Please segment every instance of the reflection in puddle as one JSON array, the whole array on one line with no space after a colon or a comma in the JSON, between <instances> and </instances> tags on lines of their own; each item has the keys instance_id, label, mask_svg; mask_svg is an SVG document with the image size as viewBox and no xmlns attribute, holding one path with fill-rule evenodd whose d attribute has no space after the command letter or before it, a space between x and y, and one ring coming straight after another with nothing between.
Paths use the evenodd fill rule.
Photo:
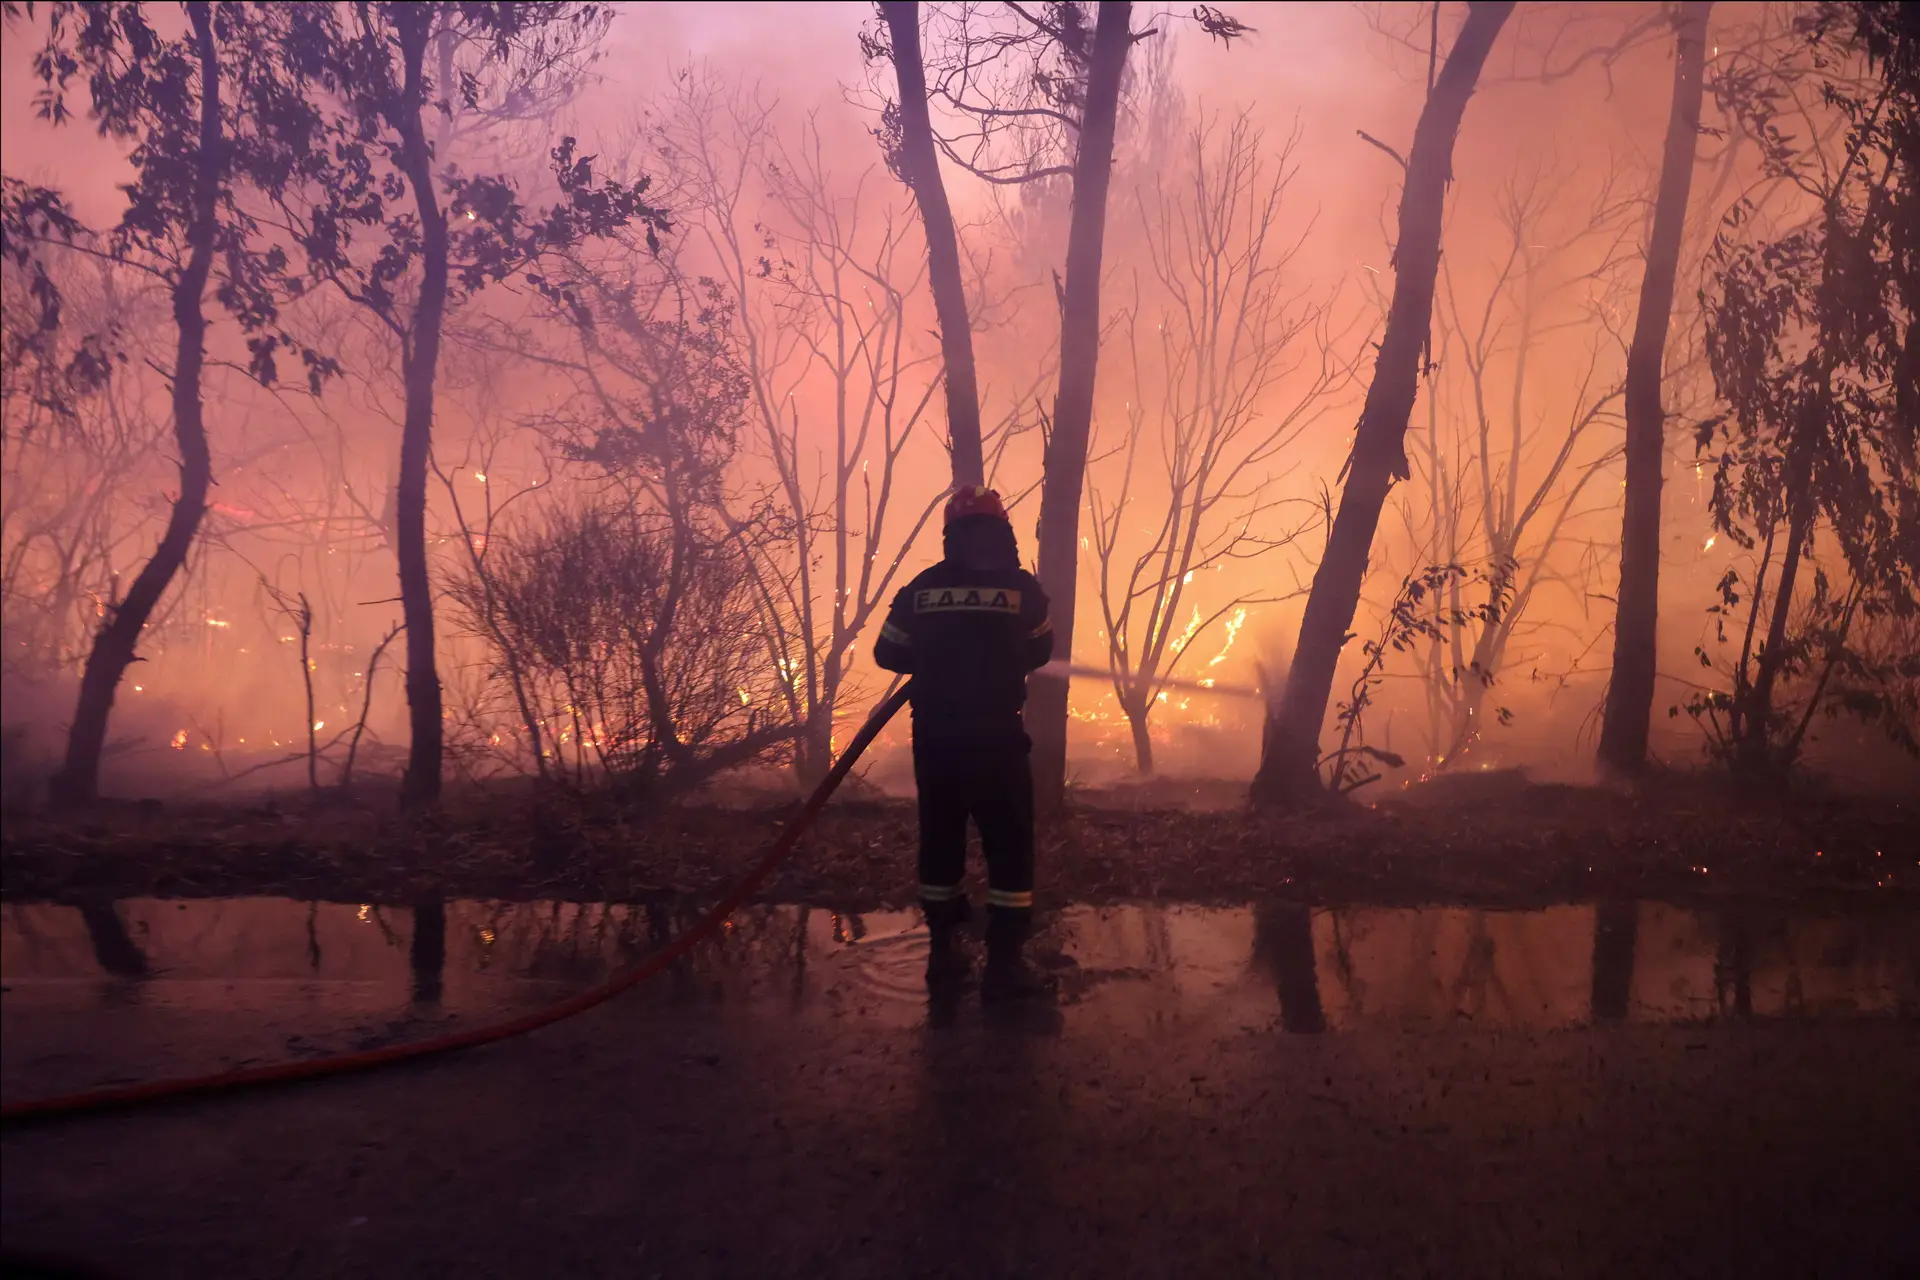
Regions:
<instances>
[{"instance_id":1,"label":"reflection in puddle","mask_svg":"<svg viewBox=\"0 0 1920 1280\"><path fill-rule=\"evenodd\" d=\"M1297 1033L1437 1022L1540 1027L1595 1020L1671 1021L1726 1016L1914 1015L1920 1006L1920 912L1885 910L1849 916L1746 907L1696 909L1643 901L1504 912L1466 908L1316 908L1283 902L1238 909L1144 906L1064 909L1034 941L1035 960L1062 971L1065 1003L1101 1017L1255 1016ZM86 907L12 903L0 908L0 957L10 1001L84 1003L110 990L118 1003L163 988L169 1006L232 1011L238 1005L335 1000L372 1008L474 1014L591 984L636 961L693 923L695 905L431 901L398 907L252 898L225 900L132 900ZM921 1003L925 936L914 911L849 914L805 906L748 907L658 986L680 1000L909 1009Z\"/></svg>"}]
</instances>

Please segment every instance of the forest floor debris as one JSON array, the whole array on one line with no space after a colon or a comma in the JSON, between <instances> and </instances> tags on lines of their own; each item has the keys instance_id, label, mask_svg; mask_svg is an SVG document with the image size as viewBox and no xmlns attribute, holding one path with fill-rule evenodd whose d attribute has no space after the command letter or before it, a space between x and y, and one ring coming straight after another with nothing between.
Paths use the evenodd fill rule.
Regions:
<instances>
[{"instance_id":1,"label":"forest floor debris","mask_svg":"<svg viewBox=\"0 0 1920 1280\"><path fill-rule=\"evenodd\" d=\"M1039 858L1043 896L1092 903L1148 899L1225 903L1277 896L1324 901L1525 903L1627 896L1890 894L1920 893L1920 815L1912 802L1816 794L1744 799L1709 778L1670 774L1633 791L1532 783L1499 773L1397 792L1374 806L1336 805L1297 815L1220 807L1233 784L1197 783L1083 792L1062 818L1041 824ZM291 798L210 807L131 802L76 815L9 813L0 826L0 891L9 901L270 894L361 901L407 901L426 896L629 901L665 894L712 895L744 872L797 808L797 802L640 807L606 794L535 799L523 788L493 787L453 795L438 813L398 816L389 801ZM861 910L911 902L916 813L910 800L838 797L760 896Z\"/></svg>"}]
</instances>

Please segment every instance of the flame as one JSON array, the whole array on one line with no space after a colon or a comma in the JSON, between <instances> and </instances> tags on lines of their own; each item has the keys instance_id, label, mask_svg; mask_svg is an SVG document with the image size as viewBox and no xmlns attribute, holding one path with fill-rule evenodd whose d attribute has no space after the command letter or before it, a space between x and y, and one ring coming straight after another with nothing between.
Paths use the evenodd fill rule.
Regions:
<instances>
[{"instance_id":1,"label":"flame","mask_svg":"<svg viewBox=\"0 0 1920 1280\"><path fill-rule=\"evenodd\" d=\"M1222 650L1207 663L1209 668L1216 666L1225 660L1247 618L1247 610L1239 607L1226 623L1226 638ZM1208 687L1212 687L1213 681L1209 678L1201 682Z\"/></svg>"},{"instance_id":2,"label":"flame","mask_svg":"<svg viewBox=\"0 0 1920 1280\"><path fill-rule=\"evenodd\" d=\"M1195 606L1192 615L1181 636L1174 640L1171 645L1172 652L1177 653L1181 652L1197 632L1201 625L1202 621L1199 609Z\"/></svg>"},{"instance_id":3,"label":"flame","mask_svg":"<svg viewBox=\"0 0 1920 1280\"><path fill-rule=\"evenodd\" d=\"M188 730L183 728L174 734L170 740L170 746L176 750L184 750L188 739Z\"/></svg>"}]
</instances>

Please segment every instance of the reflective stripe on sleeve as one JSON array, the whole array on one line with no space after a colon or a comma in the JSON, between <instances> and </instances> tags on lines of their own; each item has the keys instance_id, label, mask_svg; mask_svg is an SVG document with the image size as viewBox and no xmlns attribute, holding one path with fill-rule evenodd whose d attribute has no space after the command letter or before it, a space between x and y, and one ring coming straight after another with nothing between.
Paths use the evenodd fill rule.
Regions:
<instances>
[{"instance_id":1,"label":"reflective stripe on sleeve","mask_svg":"<svg viewBox=\"0 0 1920 1280\"><path fill-rule=\"evenodd\" d=\"M1033 895L1031 891L1013 891L990 889L987 895L988 905L1019 909L1031 909L1033 902Z\"/></svg>"},{"instance_id":2,"label":"reflective stripe on sleeve","mask_svg":"<svg viewBox=\"0 0 1920 1280\"><path fill-rule=\"evenodd\" d=\"M911 636L903 629L889 622L883 624L881 631L881 638L890 642L902 645L912 645Z\"/></svg>"},{"instance_id":3,"label":"reflective stripe on sleeve","mask_svg":"<svg viewBox=\"0 0 1920 1280\"><path fill-rule=\"evenodd\" d=\"M1050 617L1043 619L1040 624L1029 633L1029 639L1035 639L1051 633L1053 624Z\"/></svg>"}]
</instances>

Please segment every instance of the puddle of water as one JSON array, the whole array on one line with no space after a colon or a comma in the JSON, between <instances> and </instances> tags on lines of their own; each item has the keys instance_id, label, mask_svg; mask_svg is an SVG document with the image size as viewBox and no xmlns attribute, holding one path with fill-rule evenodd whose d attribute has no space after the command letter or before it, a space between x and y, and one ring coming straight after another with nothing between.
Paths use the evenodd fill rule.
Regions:
<instances>
[{"instance_id":1,"label":"puddle of water","mask_svg":"<svg viewBox=\"0 0 1920 1280\"><path fill-rule=\"evenodd\" d=\"M1879 910L1855 916L1749 907L1697 909L1646 902L1503 911L1462 908L1318 908L1284 902L1226 909L1173 906L1072 907L1057 913L1029 947L1035 961L1058 972L1066 1032L1131 1032L1172 1020L1305 1034L1467 1025L1544 1028L1599 1022L1671 1022L1733 1017L1920 1017L1920 911ZM4 1081L11 1097L46 1087L208 1069L420 1037L554 1001L634 963L693 922L695 905L457 901L385 906L248 898L223 900L128 900L84 908L52 904L0 905ZM759 906L739 912L717 939L631 997L641 1003L851 1017L899 1027L925 1020L925 932L915 911L852 914L799 906Z\"/></svg>"}]
</instances>

